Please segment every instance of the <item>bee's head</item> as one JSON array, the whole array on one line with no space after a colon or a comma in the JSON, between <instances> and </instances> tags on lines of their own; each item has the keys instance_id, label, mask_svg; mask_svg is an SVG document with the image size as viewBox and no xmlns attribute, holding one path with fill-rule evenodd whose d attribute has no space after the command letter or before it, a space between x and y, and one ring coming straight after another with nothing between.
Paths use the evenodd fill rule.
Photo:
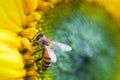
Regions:
<instances>
[{"instance_id":1,"label":"bee's head","mask_svg":"<svg viewBox=\"0 0 120 80\"><path fill-rule=\"evenodd\" d=\"M33 41L33 43L34 41L33 46L38 45L39 45L44 35L41 33L39 33L34 37Z\"/></svg>"},{"instance_id":2,"label":"bee's head","mask_svg":"<svg viewBox=\"0 0 120 80\"><path fill-rule=\"evenodd\" d=\"M44 36L42 35L44 34L40 33L36 36L35 40L37 41L41 41L39 40Z\"/></svg>"},{"instance_id":3,"label":"bee's head","mask_svg":"<svg viewBox=\"0 0 120 80\"><path fill-rule=\"evenodd\" d=\"M35 44L39 45L39 44L43 46L44 45L49 45L50 43L50 42L42 33L38 33L35 39Z\"/></svg>"}]
</instances>

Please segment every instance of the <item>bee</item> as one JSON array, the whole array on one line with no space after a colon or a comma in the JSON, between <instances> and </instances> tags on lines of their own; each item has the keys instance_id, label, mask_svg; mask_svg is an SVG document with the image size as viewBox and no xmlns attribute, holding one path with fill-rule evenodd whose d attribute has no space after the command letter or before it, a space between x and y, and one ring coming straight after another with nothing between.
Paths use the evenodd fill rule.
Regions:
<instances>
[{"instance_id":1,"label":"bee","mask_svg":"<svg viewBox=\"0 0 120 80\"><path fill-rule=\"evenodd\" d=\"M54 45L59 48L63 51L71 51L72 49L70 46L59 42L53 41L51 41L45 37L42 33L38 33L36 37L35 38L35 43L41 47L42 47L43 50L42 55L42 71L46 71L50 65L52 61L54 64L57 60L57 58L54 52L54 49L50 47L52 46L50 45ZM35 60L37 61L41 60L39 59Z\"/></svg>"}]
</instances>

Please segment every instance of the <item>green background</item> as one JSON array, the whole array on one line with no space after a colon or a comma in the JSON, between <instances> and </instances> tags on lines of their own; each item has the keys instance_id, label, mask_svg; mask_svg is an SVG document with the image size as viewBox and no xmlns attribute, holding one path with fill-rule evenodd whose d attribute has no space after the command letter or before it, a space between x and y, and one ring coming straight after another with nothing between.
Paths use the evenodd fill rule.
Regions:
<instances>
[{"instance_id":1,"label":"green background","mask_svg":"<svg viewBox=\"0 0 120 80\"><path fill-rule=\"evenodd\" d=\"M69 45L72 47L72 51L66 52L64 52L55 47L55 53L57 56L57 63L51 65L50 69L46 72L42 74L45 75L49 76L45 78L43 79L45 80L50 80L50 78L49 77L53 76L55 80L116 80L114 79L117 73L116 62L116 55L118 51L119 43L119 30L117 27L117 25L108 13L100 6L96 4L92 3L87 3L82 1L76 0L71 1L73 0L69 1L71 2L58 4L55 8L51 9L47 12L46 13L43 18L43 22L40 22L39 26L38 28L50 39L54 41L58 41Z\"/></svg>"}]
</instances>

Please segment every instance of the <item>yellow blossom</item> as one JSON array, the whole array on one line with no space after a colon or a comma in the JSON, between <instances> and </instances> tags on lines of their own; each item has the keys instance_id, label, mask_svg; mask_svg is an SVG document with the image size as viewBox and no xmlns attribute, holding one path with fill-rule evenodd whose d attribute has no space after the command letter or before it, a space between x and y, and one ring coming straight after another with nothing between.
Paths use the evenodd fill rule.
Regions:
<instances>
[{"instance_id":1,"label":"yellow blossom","mask_svg":"<svg viewBox=\"0 0 120 80\"><path fill-rule=\"evenodd\" d=\"M38 31L36 28L37 26L37 22L40 21L42 15L43 15L45 8L46 8L50 5L52 5L52 6L57 3L57 0L53 1L53 0L48 1L47 4L50 4L45 6L44 8L44 5L39 5L41 4L45 4L41 2L40 4L39 3L40 1L44 1L43 0L1 0L0 3L0 80L37 80L37 77L38 73L36 72L37 68L35 63L34 62L34 56L32 55L34 51L31 42L31 40L35 35ZM33 65L29 67L32 63ZM25 66L28 66L26 69Z\"/></svg>"}]
</instances>

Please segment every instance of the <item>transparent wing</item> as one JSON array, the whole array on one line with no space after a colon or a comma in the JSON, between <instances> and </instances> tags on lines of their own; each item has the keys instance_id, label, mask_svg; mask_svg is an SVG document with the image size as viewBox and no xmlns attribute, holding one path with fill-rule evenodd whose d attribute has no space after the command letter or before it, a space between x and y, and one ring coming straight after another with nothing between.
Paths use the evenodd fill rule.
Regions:
<instances>
[{"instance_id":1,"label":"transparent wing","mask_svg":"<svg viewBox=\"0 0 120 80\"><path fill-rule=\"evenodd\" d=\"M45 49L47 50L49 57L50 55L51 61L52 62L54 62L54 64L57 60L57 58L54 52L52 51L51 51L50 47L45 45Z\"/></svg>"},{"instance_id":2,"label":"transparent wing","mask_svg":"<svg viewBox=\"0 0 120 80\"><path fill-rule=\"evenodd\" d=\"M70 46L59 42L52 41L52 43L58 47L63 51L71 51L72 49Z\"/></svg>"}]
</instances>

